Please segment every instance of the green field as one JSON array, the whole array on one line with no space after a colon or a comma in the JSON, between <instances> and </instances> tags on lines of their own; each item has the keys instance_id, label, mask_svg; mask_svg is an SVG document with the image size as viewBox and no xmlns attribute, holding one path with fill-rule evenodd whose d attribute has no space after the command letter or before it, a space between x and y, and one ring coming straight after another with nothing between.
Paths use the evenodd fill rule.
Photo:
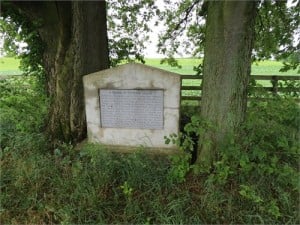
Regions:
<instances>
[{"instance_id":1,"label":"green field","mask_svg":"<svg viewBox=\"0 0 300 225\"><path fill-rule=\"evenodd\" d=\"M9 57L0 57L0 75L18 75L22 73L19 68L20 62L20 60L15 58Z\"/></svg>"},{"instance_id":2,"label":"green field","mask_svg":"<svg viewBox=\"0 0 300 225\"><path fill-rule=\"evenodd\" d=\"M162 64L160 63L161 59L146 59L146 64L152 66L167 70L181 74L194 75L195 73L196 72L192 69L196 66L202 61L202 59L185 58L179 59L178 60L179 64L183 67L181 68L172 67L166 64ZM256 63L253 63L252 67L252 71L251 74L254 75L283 75L281 76L288 75L300 75L298 74L297 74L297 70L292 70L285 72L279 72L279 71L283 64L281 62L268 60L270 61L264 61ZM200 85L201 80L184 80L182 85L191 86L195 86ZM259 84L264 86L267 87L272 86L271 82L269 81L258 81ZM191 92L195 93L190 95L199 95L199 91L185 91L186 93Z\"/></svg>"},{"instance_id":3,"label":"green field","mask_svg":"<svg viewBox=\"0 0 300 225\"><path fill-rule=\"evenodd\" d=\"M202 60L203 59L183 58L182 59L178 59L179 64L183 67L182 68L178 68L172 67L166 64L160 64L161 59L146 59L146 64L152 66L167 70L181 74L187 74L191 75L195 74L193 67L198 65ZM298 74L297 74L297 70L292 70L285 72L279 72L279 71L283 64L281 62L268 60L269 61L264 61L252 64L252 70L251 74L254 75L300 75Z\"/></svg>"},{"instance_id":4,"label":"green field","mask_svg":"<svg viewBox=\"0 0 300 225\"><path fill-rule=\"evenodd\" d=\"M189 58L185 58L177 59L182 68L172 67L167 64L161 64L161 59L147 58L146 61L146 65L152 66L173 72L181 74L187 74L192 75L196 72L192 69L196 66L203 60L201 59ZM277 61L265 61L261 62L252 64L252 73L250 74L257 75L299 75L296 70L291 70L287 72L279 72L280 68L282 67L282 63ZM22 73L19 68L20 60L18 59L7 57L0 57L0 75L17 75Z\"/></svg>"}]
</instances>

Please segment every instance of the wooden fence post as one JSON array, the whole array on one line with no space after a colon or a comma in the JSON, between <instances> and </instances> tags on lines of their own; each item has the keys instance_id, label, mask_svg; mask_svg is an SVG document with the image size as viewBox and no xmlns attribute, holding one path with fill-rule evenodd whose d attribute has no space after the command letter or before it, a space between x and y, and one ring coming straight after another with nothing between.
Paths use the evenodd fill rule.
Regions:
<instances>
[{"instance_id":1,"label":"wooden fence post","mask_svg":"<svg viewBox=\"0 0 300 225\"><path fill-rule=\"evenodd\" d=\"M273 95L277 95L278 93L278 76L272 76L271 82L272 84L272 89Z\"/></svg>"}]
</instances>

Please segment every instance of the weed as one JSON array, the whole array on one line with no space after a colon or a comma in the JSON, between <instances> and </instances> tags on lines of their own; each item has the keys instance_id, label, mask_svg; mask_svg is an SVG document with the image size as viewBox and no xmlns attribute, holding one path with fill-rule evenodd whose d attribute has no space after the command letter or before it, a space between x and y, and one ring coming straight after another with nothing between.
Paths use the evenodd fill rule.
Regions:
<instances>
[{"instance_id":1,"label":"weed","mask_svg":"<svg viewBox=\"0 0 300 225\"><path fill-rule=\"evenodd\" d=\"M133 191L133 187L132 189L126 180L123 185L120 186L121 189L123 193L127 200L130 200L132 197Z\"/></svg>"}]
</instances>

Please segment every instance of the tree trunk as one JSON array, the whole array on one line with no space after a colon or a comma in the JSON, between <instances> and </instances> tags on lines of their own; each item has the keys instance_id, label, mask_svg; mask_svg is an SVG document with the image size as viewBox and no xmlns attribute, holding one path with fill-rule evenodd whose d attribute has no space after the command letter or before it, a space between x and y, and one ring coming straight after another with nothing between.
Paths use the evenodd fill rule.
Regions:
<instances>
[{"instance_id":1,"label":"tree trunk","mask_svg":"<svg viewBox=\"0 0 300 225\"><path fill-rule=\"evenodd\" d=\"M212 126L199 138L199 145L197 163L210 166L217 156L219 150L228 143L230 137L239 133L239 128L245 117L247 102L247 89L250 75L251 65L251 52L253 47L254 35L254 24L256 13L256 3L253 1L209 1L206 29L206 34L203 79L203 87L201 107L201 117L206 120Z\"/></svg>"},{"instance_id":2,"label":"tree trunk","mask_svg":"<svg viewBox=\"0 0 300 225\"><path fill-rule=\"evenodd\" d=\"M67 141L78 142L82 140L86 137L86 125L83 88L82 76L109 67L108 48L106 21L106 15L105 2L83 2L75 1L70 3L70 15L66 15L66 11L62 8L60 12L60 32L55 60L55 64L53 73L49 80L50 87L50 92L54 98L51 103L50 112L50 117L48 130L51 140L56 141ZM44 56L47 57L47 51Z\"/></svg>"},{"instance_id":3,"label":"tree trunk","mask_svg":"<svg viewBox=\"0 0 300 225\"><path fill-rule=\"evenodd\" d=\"M82 76L100 70L105 69L109 67L109 59L106 18L106 1L93 1L89 2L81 1L49 2L45 2L16 2L15 5L20 9L33 21L40 20L42 25L39 28L39 33L43 42L45 43L45 49L43 57L43 65L45 69L49 95L51 100L49 114L47 130L50 141L54 144L62 141L75 143L83 140L86 136L86 125L83 86Z\"/></svg>"}]
</instances>

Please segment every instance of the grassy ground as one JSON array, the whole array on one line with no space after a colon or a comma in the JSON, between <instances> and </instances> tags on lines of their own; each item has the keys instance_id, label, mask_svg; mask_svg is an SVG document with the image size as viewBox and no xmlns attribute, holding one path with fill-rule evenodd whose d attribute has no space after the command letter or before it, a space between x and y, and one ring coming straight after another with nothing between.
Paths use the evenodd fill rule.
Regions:
<instances>
[{"instance_id":1,"label":"grassy ground","mask_svg":"<svg viewBox=\"0 0 300 225\"><path fill-rule=\"evenodd\" d=\"M0 75L18 75L22 73L19 69L20 61L21 60L10 57L0 57Z\"/></svg>"},{"instance_id":2,"label":"grassy ground","mask_svg":"<svg viewBox=\"0 0 300 225\"><path fill-rule=\"evenodd\" d=\"M195 71L193 70L194 66L197 66L201 61L202 63L202 59L187 58L183 58L178 60L179 64L183 67L181 68L171 67L171 66L165 63L163 64L160 63L161 59L146 59L146 65L148 65L162 69L181 74L195 75Z\"/></svg>"},{"instance_id":3,"label":"grassy ground","mask_svg":"<svg viewBox=\"0 0 300 225\"><path fill-rule=\"evenodd\" d=\"M180 68L172 67L166 64L160 64L161 59L146 59L146 65L148 65L156 67L181 74L195 75L195 71L192 69L196 66L202 61L201 59L185 58L177 60L182 67L183 68ZM264 61L262 62L254 63L252 66L252 70L251 74L254 75L283 75L281 76L288 75L299 75L296 70L284 72L279 72L280 68L282 67L282 63L277 61ZM194 86L199 86L201 81L197 80L185 80L182 84L189 86L189 85ZM271 82L269 81L259 81L258 83L264 86L268 87L272 86Z\"/></svg>"},{"instance_id":4,"label":"grassy ground","mask_svg":"<svg viewBox=\"0 0 300 225\"><path fill-rule=\"evenodd\" d=\"M162 69L181 74L188 74L192 75L196 72L192 69L196 66L202 61L201 59L187 58L183 58L178 60L182 68L172 67L166 64L160 64L161 59L148 58L146 61L146 65L157 67ZM280 68L282 67L282 63L277 61L265 61L261 62L252 64L252 74L255 75L297 75L297 71L279 72ZM14 58L6 57L0 57L0 75L10 75L19 74L22 72L18 69L20 62L20 60Z\"/></svg>"},{"instance_id":5,"label":"grassy ground","mask_svg":"<svg viewBox=\"0 0 300 225\"><path fill-rule=\"evenodd\" d=\"M254 63L252 65L252 70L251 74L253 75L299 75L299 73L297 74L297 70L292 70L285 72L279 72L283 65L282 63L283 62L267 60L269 61L265 61Z\"/></svg>"},{"instance_id":6,"label":"grassy ground","mask_svg":"<svg viewBox=\"0 0 300 225\"><path fill-rule=\"evenodd\" d=\"M167 70L181 74L188 74L192 75L195 74L193 67L198 65L202 60L200 59L187 58L183 58L178 60L179 64L183 67L182 68L178 68L172 67L166 64L160 64L161 59L146 59L146 64L152 66ZM262 62L254 63L252 66L252 70L251 74L254 75L297 75L297 70L290 71L286 72L279 72L280 68L282 67L282 63L277 61L264 61Z\"/></svg>"}]
</instances>

